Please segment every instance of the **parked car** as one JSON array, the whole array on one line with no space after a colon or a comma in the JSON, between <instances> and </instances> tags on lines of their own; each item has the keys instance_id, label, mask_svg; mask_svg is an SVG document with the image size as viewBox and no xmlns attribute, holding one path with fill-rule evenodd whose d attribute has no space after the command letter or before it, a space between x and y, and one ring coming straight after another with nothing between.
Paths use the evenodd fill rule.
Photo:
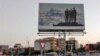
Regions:
<instances>
[{"instance_id":1,"label":"parked car","mask_svg":"<svg viewBox=\"0 0 100 56\"><path fill-rule=\"evenodd\" d=\"M51 53L47 53L44 55L49 56L57 56L57 53L55 52L49 52Z\"/></svg>"}]
</instances>

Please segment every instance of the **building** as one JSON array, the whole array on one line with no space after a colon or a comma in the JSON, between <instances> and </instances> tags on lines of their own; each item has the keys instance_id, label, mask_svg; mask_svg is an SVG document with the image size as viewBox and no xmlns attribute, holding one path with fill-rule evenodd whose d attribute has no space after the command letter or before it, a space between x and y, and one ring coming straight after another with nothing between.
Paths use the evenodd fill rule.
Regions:
<instances>
[{"instance_id":1,"label":"building","mask_svg":"<svg viewBox=\"0 0 100 56\"><path fill-rule=\"evenodd\" d=\"M63 51L65 48L65 39L63 38L58 38L57 41L57 46L58 44L57 50Z\"/></svg>"},{"instance_id":2,"label":"building","mask_svg":"<svg viewBox=\"0 0 100 56\"><path fill-rule=\"evenodd\" d=\"M45 46L44 45L44 50L51 50L56 51L57 49L57 39L53 37L49 37L47 38L39 39L35 40L34 45L34 50L41 50L41 43L44 42Z\"/></svg>"},{"instance_id":3,"label":"building","mask_svg":"<svg viewBox=\"0 0 100 56\"><path fill-rule=\"evenodd\" d=\"M75 38L68 38L70 39L66 41L66 50L69 51L74 51L78 49L78 42L79 41L75 40Z\"/></svg>"},{"instance_id":4,"label":"building","mask_svg":"<svg viewBox=\"0 0 100 56\"><path fill-rule=\"evenodd\" d=\"M14 46L14 48L18 48L16 49L21 48L22 48L22 47L21 43L16 43Z\"/></svg>"},{"instance_id":5,"label":"building","mask_svg":"<svg viewBox=\"0 0 100 56\"><path fill-rule=\"evenodd\" d=\"M34 49L35 51L39 51L43 49L43 50L50 50L51 49L50 47L51 47L50 42L47 42L44 40L43 39L37 39L37 40L35 40L35 42L34 42ZM45 46L42 46L42 44ZM41 44L42 43L42 44ZM44 43L44 44L43 43Z\"/></svg>"},{"instance_id":6,"label":"building","mask_svg":"<svg viewBox=\"0 0 100 56\"><path fill-rule=\"evenodd\" d=\"M9 54L9 46L7 45L0 45L0 53L5 54L9 55L7 54Z\"/></svg>"},{"instance_id":7,"label":"building","mask_svg":"<svg viewBox=\"0 0 100 56\"><path fill-rule=\"evenodd\" d=\"M100 42L97 42L97 46L96 48L100 53Z\"/></svg>"},{"instance_id":8,"label":"building","mask_svg":"<svg viewBox=\"0 0 100 56\"><path fill-rule=\"evenodd\" d=\"M13 55L18 55L25 52L24 51L22 44L21 46L21 43L17 43L13 46L15 47L10 51L13 53L15 54Z\"/></svg>"},{"instance_id":9,"label":"building","mask_svg":"<svg viewBox=\"0 0 100 56\"><path fill-rule=\"evenodd\" d=\"M73 51L78 49L78 41L77 40L75 40L75 38L69 38L70 39L65 42L65 39L64 38L59 38L58 39L53 37L48 37L49 38L37 39L37 40L35 40L35 42L34 42L34 50L41 50L41 42L44 42L45 43L44 50L63 51L65 50L65 47L66 47L66 49L67 51L73 50ZM71 47L73 47L71 48ZM66 45L66 46L65 46Z\"/></svg>"},{"instance_id":10,"label":"building","mask_svg":"<svg viewBox=\"0 0 100 56\"><path fill-rule=\"evenodd\" d=\"M0 49L3 51L10 49L9 48L9 46L7 45L0 45Z\"/></svg>"}]
</instances>

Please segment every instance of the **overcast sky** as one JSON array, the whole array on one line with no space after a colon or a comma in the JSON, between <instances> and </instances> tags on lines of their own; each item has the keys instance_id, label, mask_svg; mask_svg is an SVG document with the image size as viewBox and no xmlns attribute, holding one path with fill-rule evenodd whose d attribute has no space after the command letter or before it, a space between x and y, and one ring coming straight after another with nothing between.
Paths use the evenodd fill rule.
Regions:
<instances>
[{"instance_id":1,"label":"overcast sky","mask_svg":"<svg viewBox=\"0 0 100 56\"><path fill-rule=\"evenodd\" d=\"M34 46L34 40L37 39L46 37L48 36L44 36L40 37L37 35L38 29L38 8L39 8L38 6L40 2L45 3L83 3L84 5L84 10L85 22L86 30L85 30L87 34L86 34L83 36L67 36L66 38L68 39L70 37L75 37L78 41L79 39L79 43L85 44L86 43L97 43L95 42L100 41L100 5L99 7L100 3L100 0L0 0L0 45L10 45L11 47L16 43L20 43L24 46L28 45L26 44L26 40L29 40L30 42L30 46Z\"/></svg>"}]
</instances>

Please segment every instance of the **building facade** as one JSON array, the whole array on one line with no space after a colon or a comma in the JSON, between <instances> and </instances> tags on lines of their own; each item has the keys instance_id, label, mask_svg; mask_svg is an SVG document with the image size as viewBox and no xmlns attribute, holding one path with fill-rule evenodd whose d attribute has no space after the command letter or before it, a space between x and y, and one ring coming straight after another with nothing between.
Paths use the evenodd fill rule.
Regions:
<instances>
[{"instance_id":1,"label":"building facade","mask_svg":"<svg viewBox=\"0 0 100 56\"><path fill-rule=\"evenodd\" d=\"M65 39L63 38L58 38L57 41L57 46L58 44L57 50L62 51L65 49Z\"/></svg>"},{"instance_id":2,"label":"building facade","mask_svg":"<svg viewBox=\"0 0 100 56\"><path fill-rule=\"evenodd\" d=\"M74 51L78 49L78 42L79 41L75 40L75 38L68 38L70 39L66 41L66 50L69 51Z\"/></svg>"},{"instance_id":3,"label":"building facade","mask_svg":"<svg viewBox=\"0 0 100 56\"><path fill-rule=\"evenodd\" d=\"M41 50L41 42L44 42L45 43L44 50L51 50L56 51L57 49L57 39L53 37L49 37L47 38L39 39L35 40L34 45L34 50Z\"/></svg>"}]
</instances>

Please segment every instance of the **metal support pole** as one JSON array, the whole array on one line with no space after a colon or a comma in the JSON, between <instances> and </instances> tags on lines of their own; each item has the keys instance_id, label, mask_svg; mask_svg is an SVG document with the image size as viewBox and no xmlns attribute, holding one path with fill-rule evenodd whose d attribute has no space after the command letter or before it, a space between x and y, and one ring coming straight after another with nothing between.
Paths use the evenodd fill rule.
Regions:
<instances>
[{"instance_id":1,"label":"metal support pole","mask_svg":"<svg viewBox=\"0 0 100 56\"><path fill-rule=\"evenodd\" d=\"M41 47L41 56L43 56L43 49Z\"/></svg>"},{"instance_id":2,"label":"metal support pole","mask_svg":"<svg viewBox=\"0 0 100 56\"><path fill-rule=\"evenodd\" d=\"M64 49L65 53L65 56L66 56L66 34L67 33L63 32L65 41L65 51Z\"/></svg>"},{"instance_id":3,"label":"metal support pole","mask_svg":"<svg viewBox=\"0 0 100 56\"><path fill-rule=\"evenodd\" d=\"M44 50L44 56L46 56L46 50Z\"/></svg>"},{"instance_id":4,"label":"metal support pole","mask_svg":"<svg viewBox=\"0 0 100 56\"><path fill-rule=\"evenodd\" d=\"M73 44L71 44L71 48L70 52L72 52L73 48Z\"/></svg>"},{"instance_id":5,"label":"metal support pole","mask_svg":"<svg viewBox=\"0 0 100 56\"><path fill-rule=\"evenodd\" d=\"M28 46L29 50L29 56L31 55L31 48L29 47Z\"/></svg>"},{"instance_id":6,"label":"metal support pole","mask_svg":"<svg viewBox=\"0 0 100 56\"><path fill-rule=\"evenodd\" d=\"M58 56L60 56L60 51L61 53L60 47L58 47L59 51L58 52ZM61 37L60 32L58 34L58 39ZM58 46L59 44L59 39L58 41Z\"/></svg>"}]
</instances>

